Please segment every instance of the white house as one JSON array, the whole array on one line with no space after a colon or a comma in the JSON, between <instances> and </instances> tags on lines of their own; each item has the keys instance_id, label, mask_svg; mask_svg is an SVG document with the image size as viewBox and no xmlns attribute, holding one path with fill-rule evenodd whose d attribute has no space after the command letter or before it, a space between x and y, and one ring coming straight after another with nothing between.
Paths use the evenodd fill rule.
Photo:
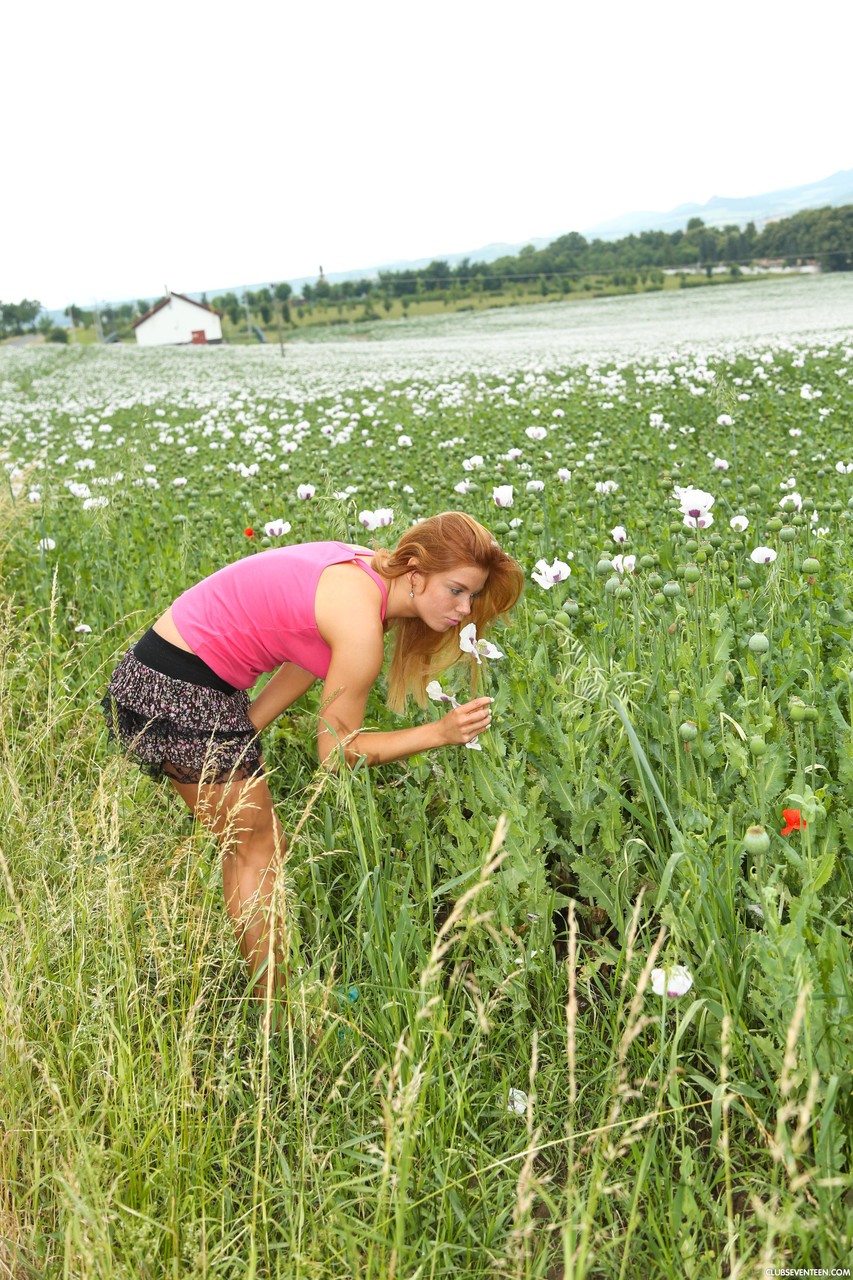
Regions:
<instances>
[{"instance_id":1,"label":"white house","mask_svg":"<svg viewBox=\"0 0 853 1280\"><path fill-rule=\"evenodd\" d=\"M161 345L218 343L222 341L221 313L206 304L197 302L181 294L170 292L143 316L133 322L138 344L154 346Z\"/></svg>"}]
</instances>

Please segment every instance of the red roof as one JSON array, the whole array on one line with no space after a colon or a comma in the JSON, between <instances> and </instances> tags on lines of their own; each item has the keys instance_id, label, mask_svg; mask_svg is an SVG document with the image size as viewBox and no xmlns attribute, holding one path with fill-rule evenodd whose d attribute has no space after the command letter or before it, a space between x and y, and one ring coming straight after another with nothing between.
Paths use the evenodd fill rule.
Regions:
<instances>
[{"instance_id":1,"label":"red roof","mask_svg":"<svg viewBox=\"0 0 853 1280\"><path fill-rule=\"evenodd\" d=\"M168 304L172 297L178 298L209 313L222 317L224 313L207 304L199 302L187 296L176 292L172 292L164 297L144 314L133 322L131 327L135 329L139 325L151 317Z\"/></svg>"}]
</instances>

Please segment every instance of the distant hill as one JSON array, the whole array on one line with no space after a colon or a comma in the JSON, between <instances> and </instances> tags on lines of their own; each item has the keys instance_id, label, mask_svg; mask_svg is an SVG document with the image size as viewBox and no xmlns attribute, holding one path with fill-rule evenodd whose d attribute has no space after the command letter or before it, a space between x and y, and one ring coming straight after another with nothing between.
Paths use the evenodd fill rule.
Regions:
<instances>
[{"instance_id":1,"label":"distant hill","mask_svg":"<svg viewBox=\"0 0 853 1280\"><path fill-rule=\"evenodd\" d=\"M324 272L325 279L331 284L352 280L376 279L381 271L414 271L428 267L434 260L439 259L453 268L467 259L478 262L493 262L504 256L517 254L525 245L532 244L536 249L546 247L557 236L536 238L515 244L493 243L472 251L449 254L435 254L415 260L404 260L338 272ZM253 292L270 285L270 280L260 283L205 290L208 299L231 292L241 295L244 290ZM292 286L295 294L299 293L303 285L316 283L319 273L312 275L293 278L288 276L288 281ZM188 293L187 295L200 301L201 293Z\"/></svg>"},{"instance_id":2,"label":"distant hill","mask_svg":"<svg viewBox=\"0 0 853 1280\"><path fill-rule=\"evenodd\" d=\"M734 224L743 229L751 220L759 231L769 220L792 215L805 209L853 204L853 169L848 169L816 182L747 197L714 197L704 204L684 203L667 212L651 211L628 213L580 231L586 239L613 240L646 230L674 231L685 228L690 217L700 217L707 225L717 227ZM503 257L517 255L527 244L542 250L566 232L557 232L553 236L535 238L516 243L493 243L460 253L443 254L339 272L325 273L329 283L376 278L380 272L423 269L438 257L453 268L467 258L472 262L491 263ZM209 299L231 291L240 296L244 289L255 291L269 282L258 284L233 286L206 290ZM298 277L289 281L297 294L305 283L315 284L318 276ZM198 299L202 294L190 294Z\"/></svg>"},{"instance_id":3,"label":"distant hill","mask_svg":"<svg viewBox=\"0 0 853 1280\"><path fill-rule=\"evenodd\" d=\"M608 241L644 231L672 231L684 229L690 217L700 217L707 226L720 227L732 224L742 228L753 221L759 231L769 222L804 210L853 204L853 169L846 169L816 182L747 197L714 197L704 204L688 203L679 205L667 212L647 211L628 213L582 230L581 234L589 241L596 239ZM566 232L557 232L553 236L536 238L516 243L491 243L479 248L452 254L433 254L427 257L325 274L331 285L349 280L374 279L383 271L416 271L426 267L438 257L453 268L466 259L480 263L490 263L504 257L517 255L527 244L540 251ZM203 291L208 300L232 291L240 297L245 290L254 292L281 278L272 274L263 282L209 288ZM295 293L299 293L304 284L315 284L318 274L288 279ZM68 320L60 311L48 312L56 324L67 326ZM187 292L186 296L201 300L202 292Z\"/></svg>"},{"instance_id":4,"label":"distant hill","mask_svg":"<svg viewBox=\"0 0 853 1280\"><path fill-rule=\"evenodd\" d=\"M821 181L747 197L714 197L704 204L690 203L682 204L667 212L645 211L625 214L582 231L586 239L614 240L625 236L651 230L672 231L683 229L690 218L699 217L709 226L720 227L732 224L742 228L751 220L759 231L768 221L792 215L803 210L853 204L853 169L840 171Z\"/></svg>"}]
</instances>

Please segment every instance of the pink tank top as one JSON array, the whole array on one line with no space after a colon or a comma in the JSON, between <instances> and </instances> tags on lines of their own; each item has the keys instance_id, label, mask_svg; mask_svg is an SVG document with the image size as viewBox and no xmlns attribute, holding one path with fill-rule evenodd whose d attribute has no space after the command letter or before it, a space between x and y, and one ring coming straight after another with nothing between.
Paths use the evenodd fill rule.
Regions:
<instances>
[{"instance_id":1,"label":"pink tank top","mask_svg":"<svg viewBox=\"0 0 853 1280\"><path fill-rule=\"evenodd\" d=\"M379 584L382 594L381 618L384 622L387 605L387 588L377 572L359 560L349 545L331 541L299 544L267 550L227 565L184 592L171 606L175 625L188 646L224 680L238 688L249 689L261 675L289 660L322 679L327 675L332 652L317 630L314 601L321 571L332 564L354 561Z\"/></svg>"}]
</instances>

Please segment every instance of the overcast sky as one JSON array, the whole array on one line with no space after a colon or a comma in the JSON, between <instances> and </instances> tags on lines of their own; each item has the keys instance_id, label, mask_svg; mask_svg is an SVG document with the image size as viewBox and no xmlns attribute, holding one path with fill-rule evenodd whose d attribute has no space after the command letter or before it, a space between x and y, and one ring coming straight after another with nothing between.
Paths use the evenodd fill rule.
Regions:
<instances>
[{"instance_id":1,"label":"overcast sky","mask_svg":"<svg viewBox=\"0 0 853 1280\"><path fill-rule=\"evenodd\" d=\"M218 3L13 0L4 10L0 68L4 105L0 215L0 300L38 297L46 307L161 296L164 286L189 292L338 271L560 235L633 210L667 210L682 202L753 194L812 181L853 166L849 98L849 15L830 0L814 0L791 25L781 8L724 0L712 7L662 1L650 5L528 2L506 7L492 0L269 2Z\"/></svg>"}]
</instances>

